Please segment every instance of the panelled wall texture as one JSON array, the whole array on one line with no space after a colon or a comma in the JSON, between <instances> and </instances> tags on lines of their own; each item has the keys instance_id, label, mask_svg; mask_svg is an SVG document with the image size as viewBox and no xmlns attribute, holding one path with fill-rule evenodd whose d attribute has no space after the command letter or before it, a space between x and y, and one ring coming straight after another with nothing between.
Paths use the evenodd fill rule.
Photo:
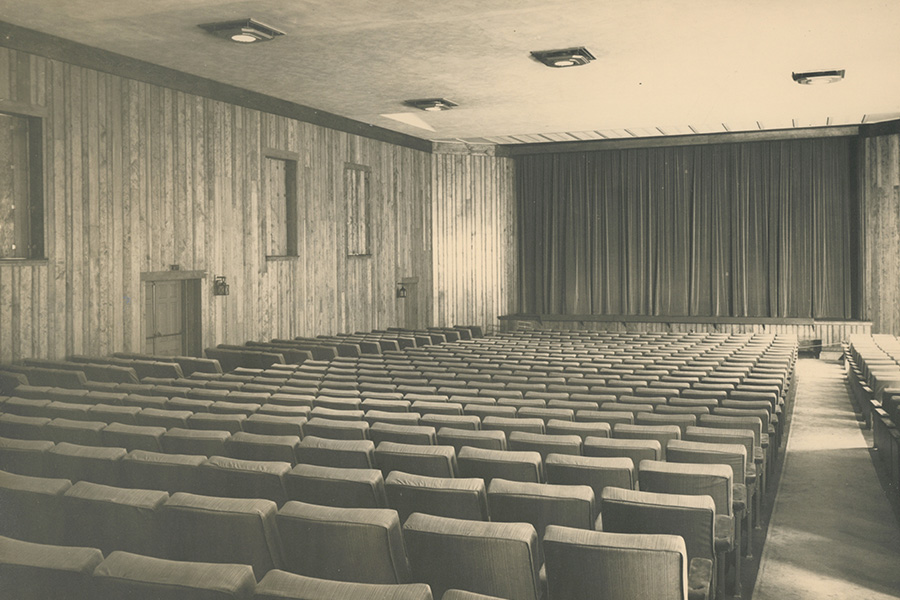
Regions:
<instances>
[{"instance_id":1,"label":"panelled wall texture","mask_svg":"<svg viewBox=\"0 0 900 600\"><path fill-rule=\"evenodd\" d=\"M205 271L201 298L204 345L382 328L402 323L402 308L394 294L395 282L404 277L419 277L421 324L431 322L431 158L428 153L373 140L0 47L0 110L42 115L44 134L46 261L0 262L0 363L31 356L57 358L72 354L102 355L116 351L142 351L142 273L165 271L175 264L183 271ZM262 160L269 149L298 155L298 257L267 261L261 217ZM371 168L369 210L371 255L347 257L344 170L347 162ZM212 277L227 276L230 296L212 296Z\"/></svg>"},{"instance_id":2,"label":"panelled wall texture","mask_svg":"<svg viewBox=\"0 0 900 600\"><path fill-rule=\"evenodd\" d=\"M516 311L518 263L514 168L512 159L493 155L493 151L450 144L437 144L432 159L434 278L434 316L436 325L441 326L464 323L482 324L490 331L499 326L497 317Z\"/></svg>"},{"instance_id":3,"label":"panelled wall texture","mask_svg":"<svg viewBox=\"0 0 900 600\"><path fill-rule=\"evenodd\" d=\"M872 333L900 335L900 134L871 137L864 139L864 162L862 166L862 182L865 207L863 224L865 244L865 271L864 282L867 307L867 318L872 321Z\"/></svg>"}]
</instances>

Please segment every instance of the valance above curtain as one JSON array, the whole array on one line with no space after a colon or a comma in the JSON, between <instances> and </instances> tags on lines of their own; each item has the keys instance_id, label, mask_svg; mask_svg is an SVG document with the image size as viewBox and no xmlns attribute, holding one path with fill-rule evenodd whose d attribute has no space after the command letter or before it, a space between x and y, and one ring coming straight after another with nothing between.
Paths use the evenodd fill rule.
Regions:
<instances>
[{"instance_id":1,"label":"valance above curtain","mask_svg":"<svg viewBox=\"0 0 900 600\"><path fill-rule=\"evenodd\" d=\"M855 138L808 139L517 156L516 168L520 242L520 311L525 313L690 316L854 318L858 213L855 180Z\"/></svg>"}]
</instances>

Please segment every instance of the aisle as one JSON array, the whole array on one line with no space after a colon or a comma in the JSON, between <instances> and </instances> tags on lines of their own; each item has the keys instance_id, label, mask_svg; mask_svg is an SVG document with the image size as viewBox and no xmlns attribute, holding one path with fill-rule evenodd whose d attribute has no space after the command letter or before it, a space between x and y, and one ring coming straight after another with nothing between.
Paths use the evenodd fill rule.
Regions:
<instances>
[{"instance_id":1,"label":"aisle","mask_svg":"<svg viewBox=\"0 0 900 600\"><path fill-rule=\"evenodd\" d=\"M900 599L900 528L879 481L865 438L856 420L841 366L835 363L803 358L797 365L798 386L783 470L752 600L833 599L837 600Z\"/></svg>"}]
</instances>

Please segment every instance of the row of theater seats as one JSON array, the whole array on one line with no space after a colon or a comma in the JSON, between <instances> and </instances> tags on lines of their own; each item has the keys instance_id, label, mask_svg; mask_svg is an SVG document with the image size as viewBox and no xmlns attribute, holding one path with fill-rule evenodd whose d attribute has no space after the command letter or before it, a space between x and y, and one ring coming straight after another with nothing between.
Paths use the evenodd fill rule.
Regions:
<instances>
[{"instance_id":1,"label":"row of theater seats","mask_svg":"<svg viewBox=\"0 0 900 600\"><path fill-rule=\"evenodd\" d=\"M530 433L527 431L518 431L512 430L509 435L510 439L509 441L518 443L521 441L532 443L544 444L544 454L546 455L554 447L546 445L549 443L555 442L560 440L552 440L546 439L546 435L541 433ZM341 398L333 398L330 400L338 402L338 406L330 408L327 406L315 406L316 401L322 399L327 402L329 398L322 396L315 396L314 394L311 404L313 404L312 408L306 404L306 399L299 400L297 405L290 408L305 408L310 412L318 409L346 413L346 416L349 416L348 409L348 407L342 405L339 403L347 401ZM409 410L414 402L430 402L434 404L434 399L420 399L418 400L414 399L410 400L403 397L399 398L395 396L388 398L369 397L363 400L361 395L367 392L363 390L356 389L356 393L359 397L358 402L380 400L384 402L407 402L408 406L405 408ZM327 365L323 370L321 365L306 365L309 369L301 374L300 369L296 369L291 373L292 379L294 375L299 374L301 378L307 378L311 376L315 377L317 373L321 374L320 380L324 380L332 366L333 365ZM565 426L568 422L569 427L577 425L576 423L559 419L550 419L551 415L559 417L559 413L549 413L542 415L545 418L540 419L545 426L549 426L552 421L559 421L561 425ZM569 401L569 402L573 401L572 394L582 392L580 385L577 391L569 390L568 393L568 400L558 397L550 399L543 399L537 398L547 403L545 406L545 410L553 409L555 407L548 407L549 402L556 401L562 402ZM357 443L349 440L342 441L338 440L321 440L326 446L330 444L339 444L344 445ZM530 406L526 403L521 406L512 406L517 415L519 410L528 409L536 409L540 410L540 407L532 405ZM405 427L418 427L415 425L406 425L403 423L398 424L394 423L383 423L382 425L403 429ZM790 353L787 353L786 357L786 361L788 364L788 375L780 380L782 385L785 385L786 381L788 381L790 361L791 359ZM350 369L345 365L350 364L345 362L339 367L333 367L342 370L334 372L340 376L344 376L346 374L342 372ZM621 412L629 412L633 418L635 413L639 416L645 412L646 412L647 405L642 405L642 410L626 411ZM679 430L679 433L685 433L690 426L686 423L681 427L674 425L668 425L668 427L674 427ZM260 377L264 377L268 379L276 379L272 377L266 377L268 375L257 372L252 375L253 378ZM771 404L779 405L783 398L781 394L781 389L778 389L779 394L776 398L776 402ZM464 451L469 452L477 452L477 448L460 449L461 458ZM238 380L234 382L228 382L230 386L232 383L247 384L254 385L253 383L242 380ZM523 390L508 390L515 393L524 400ZM444 416L450 418L460 416L452 414L443 414L439 411L436 416ZM653 402L649 402L647 403L653 411L653 407L661 407L661 404ZM580 438L590 438L596 436L587 435L588 431L582 431ZM523 417L517 420L520 420L522 425L528 425L526 419L535 417ZM450 398L449 397L441 399L446 405L453 404L449 402ZM403 433L408 434L414 433L409 431L395 431L392 433L397 434ZM532 439L515 440L514 438L520 438L523 436L527 437L531 435ZM586 457L572 457L560 456L560 458L583 459ZM457 429L457 431L461 431L462 433L471 435L473 432ZM366 375L359 375L360 370L358 366L356 370L357 377L363 377ZM664 449L657 439L656 443L660 450L660 452ZM237 377L245 378L249 376L249 374L238 374ZM392 442L381 441L384 443L392 443L397 446L403 446L406 444L399 444ZM316 441L316 436L310 436L305 441L311 440ZM423 391L423 390L405 392L409 394L412 394ZM357 381L357 386L367 384L367 382L363 382ZM355 391L352 389L343 390L344 393L349 393ZM377 422L370 427L370 431L377 428L374 426L379 424ZM612 427L620 427L628 424L617 424ZM498 400L492 398L493 402L489 404L497 404ZM319 417L314 417L310 422L317 420L315 419L324 420ZM758 435L758 441L761 442L762 438L762 434ZM509 408L498 404L497 408ZM526 393L531 392L535 392L538 390L527 390ZM621 400L621 396L614 396L612 397ZM506 436L502 429L500 431L505 438ZM581 367L587 369L591 369L596 367ZM753 437L753 431L749 431L750 436ZM304 382L308 381L312 381L312 379L304 379ZM544 383L544 385L553 385L553 383ZM620 403L624 406L632 403ZM756 452L755 448L759 445L757 443L754 447L754 453ZM739 565L739 560L735 560L735 564ZM586 373L578 373L583 377ZM711 390L702 390L698 389L698 391L713 391ZM733 351L728 356L734 356ZM332 417L336 415L325 415L328 417ZM214 380L210 379L205 381L211 382ZM746 456L746 449L741 448L745 453ZM621 373L616 373L617 376L622 375ZM441 430L436 432L439 436ZM385 392L372 392L375 393L387 393ZM663 399L666 400L672 400L673 398ZM597 438L602 442L603 438ZM590 422L585 425L591 426ZM615 411L608 411L610 414ZM536 398L532 398L529 400L535 400ZM597 409L601 408L598 404ZM762 473L766 472L763 468ZM767 372L769 370L767 366L766 368ZM518 382L509 382L513 384ZM491 417L496 415L487 415ZM496 417L502 419L505 417ZM546 365L549 366L557 366L555 365ZM222 381L224 384L227 380ZM590 388L586 391L590 392ZM327 419L331 421L335 419ZM306 423L303 425L307 425L310 423ZM605 424L608 428L609 424ZM477 429L474 433L478 433ZM562 447L566 447L564 443ZM632 463L630 459L628 463ZM579 400L575 399L576 403ZM455 407L449 407L452 408L455 410ZM540 452L538 452L539 456L540 459ZM738 527L738 532L741 530ZM770 341L769 346L772 345ZM350 410L357 410L351 408ZM361 440L360 441L365 442L365 440ZM403 456L405 460L407 457ZM398 385L404 385L403 383ZM335 391L341 391L340 389ZM77 403L80 401L74 401ZM478 404L476 402L472 404ZM636 403L640 405L640 402ZM414 416L411 413L410 416ZM440 452L436 453L440 455ZM371 462L368 464L371 466ZM659 458L658 454L656 457ZM740 544L737 545L739 548ZM648 427L653 427L652 425ZM718 402L716 402L717 406ZM433 441L429 443L433 443ZM388 477L390 477L389 473ZM760 425L761 427L761 420ZM549 473L549 466L548 471Z\"/></svg>"},{"instance_id":2,"label":"row of theater seats","mask_svg":"<svg viewBox=\"0 0 900 600\"><path fill-rule=\"evenodd\" d=\"M867 423L873 430L873 441L879 457L887 468L892 489L895 494L900 494L900 431L897 426L900 421L900 338L886 335L852 336L845 350L845 360L850 386L857 404L860 408Z\"/></svg>"},{"instance_id":3,"label":"row of theater seats","mask_svg":"<svg viewBox=\"0 0 900 600\"><path fill-rule=\"evenodd\" d=\"M97 548L94 555L127 553L136 561L118 577L142 579L173 561L247 564L255 578L264 580L273 569L331 581L384 584L425 583L439 596L456 587L512 600L548 598L577 598L609 587L610 598L653 597L688 598L708 598L716 580L714 565L724 574L725 552L735 548L732 518L718 513L710 496L643 492L607 487L601 496L602 518L594 522L592 491L569 485L562 496L541 495L536 485L494 479L486 496L496 519L492 522L443 517L414 512L401 524L396 510L335 508L291 501L276 511L273 502L204 497L189 494L123 490L82 482L67 488L63 480L42 481L5 474L3 493L10 506L27 502L40 505L49 515L54 508L64 516L63 540L42 539L42 543L61 541L82 552L85 545ZM17 589L16 567L51 572L54 557L64 552L57 544L44 545L44 551L0 537L0 570L6 573L5 590ZM48 524L35 516L36 530L47 536ZM658 567L668 563L667 569L646 571L648 559ZM728 474L708 469L714 475L729 481ZM51 495L51 483L65 493ZM134 553L163 560L138 559ZM26 594L14 597L55 597ZM44 496L36 489L42 483Z\"/></svg>"}]
</instances>

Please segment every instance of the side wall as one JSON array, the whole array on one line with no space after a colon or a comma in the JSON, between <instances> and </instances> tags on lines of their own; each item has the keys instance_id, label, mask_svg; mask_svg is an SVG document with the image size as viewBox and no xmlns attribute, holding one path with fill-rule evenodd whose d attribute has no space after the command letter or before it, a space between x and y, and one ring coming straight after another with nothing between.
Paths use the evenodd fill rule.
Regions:
<instances>
[{"instance_id":1,"label":"side wall","mask_svg":"<svg viewBox=\"0 0 900 600\"><path fill-rule=\"evenodd\" d=\"M514 311L518 293L518 261L514 166L512 159L496 156L492 147L472 147L459 144L436 144L432 161L434 274L434 325L479 324L489 331L499 330L498 317Z\"/></svg>"},{"instance_id":2,"label":"side wall","mask_svg":"<svg viewBox=\"0 0 900 600\"><path fill-rule=\"evenodd\" d=\"M0 47L0 110L43 115L44 141L46 261L0 262L0 363L26 357L51 357L142 350L142 273L164 271L176 263L184 271L204 271L202 314L204 345L379 328L403 324L402 308L395 297L395 283L405 277L419 277L421 325L432 321L431 157L426 153ZM299 154L299 258L267 262L261 231L261 162L269 148ZM347 257L343 172L346 161L371 167L370 221L373 254L368 257ZM226 275L232 293L225 297L212 296L212 278Z\"/></svg>"},{"instance_id":3,"label":"side wall","mask_svg":"<svg viewBox=\"0 0 900 600\"><path fill-rule=\"evenodd\" d=\"M896 134L863 138L864 157L862 164L862 181L864 212L862 227L865 244L865 259L864 278L867 318L872 321L872 333L900 335L900 135Z\"/></svg>"}]
</instances>

